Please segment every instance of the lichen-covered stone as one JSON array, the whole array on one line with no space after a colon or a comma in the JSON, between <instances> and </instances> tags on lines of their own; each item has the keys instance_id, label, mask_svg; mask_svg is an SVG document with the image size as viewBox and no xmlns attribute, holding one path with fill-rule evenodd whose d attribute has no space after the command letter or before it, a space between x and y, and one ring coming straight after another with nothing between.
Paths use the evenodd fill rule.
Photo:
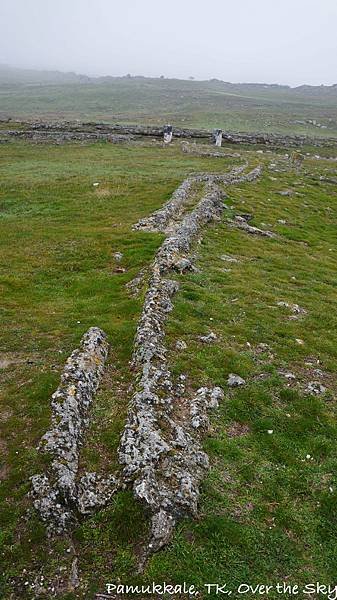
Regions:
<instances>
[{"instance_id":1,"label":"lichen-covered stone","mask_svg":"<svg viewBox=\"0 0 337 600\"><path fill-rule=\"evenodd\" d=\"M133 363L139 374L138 388L131 401L126 425L123 432L119 449L119 461L124 466L123 477L132 483L135 496L146 504L152 515L152 526L149 543L144 550L145 554L155 551L168 541L177 518L185 514L196 514L199 491L199 484L208 465L208 460L200 445L196 422L207 424L206 414L216 395L208 390L195 401L186 419L180 414L178 400L184 392L184 385L181 381L175 386L167 362L167 351L164 344L164 326L168 313L172 308L172 297L177 290L177 283L167 278L167 274L176 270L177 263L186 258L192 243L202 227L210 221L219 219L223 211L222 193L209 177L205 193L194 209L184 217L180 224L175 226L158 251L152 266L152 273L135 339ZM170 207L161 222L167 224L170 214Z\"/></svg>"},{"instance_id":2,"label":"lichen-covered stone","mask_svg":"<svg viewBox=\"0 0 337 600\"><path fill-rule=\"evenodd\" d=\"M52 410L51 427L43 436L40 443L40 450L51 457L51 464L47 475L37 475L32 477L32 481L34 504L44 520L50 523L52 528L58 531L62 530L73 520L72 511L78 500L77 478L79 463L79 453L84 431L87 425L90 407L103 374L104 366L109 347L106 335L100 328L92 327L83 336L79 348L75 350L67 360L61 379L60 385L52 396L51 405Z\"/></svg>"},{"instance_id":3,"label":"lichen-covered stone","mask_svg":"<svg viewBox=\"0 0 337 600\"><path fill-rule=\"evenodd\" d=\"M95 510L102 508L108 503L116 492L123 487L123 485L118 478L112 475L105 478L94 472L90 473L87 472L81 477L77 486L77 508L82 515L89 514Z\"/></svg>"}]
</instances>

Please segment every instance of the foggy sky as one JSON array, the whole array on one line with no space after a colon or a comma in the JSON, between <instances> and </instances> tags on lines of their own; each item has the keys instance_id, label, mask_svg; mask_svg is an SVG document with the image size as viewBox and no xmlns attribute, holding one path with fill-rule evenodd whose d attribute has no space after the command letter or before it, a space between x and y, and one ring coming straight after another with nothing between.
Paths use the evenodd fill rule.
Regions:
<instances>
[{"instance_id":1,"label":"foggy sky","mask_svg":"<svg viewBox=\"0 0 337 600\"><path fill-rule=\"evenodd\" d=\"M0 63L22 67L74 71L90 75L123 75L128 73L141 75L204 79L215 77L227 81L303 84L337 83L337 0L0 0Z\"/></svg>"}]
</instances>

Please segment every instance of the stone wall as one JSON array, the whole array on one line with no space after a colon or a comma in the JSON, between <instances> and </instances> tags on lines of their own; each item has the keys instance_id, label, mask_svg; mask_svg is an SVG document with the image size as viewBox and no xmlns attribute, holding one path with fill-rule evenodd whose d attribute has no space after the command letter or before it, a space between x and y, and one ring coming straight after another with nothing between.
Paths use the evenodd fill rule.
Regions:
<instances>
[{"instance_id":1,"label":"stone wall","mask_svg":"<svg viewBox=\"0 0 337 600\"><path fill-rule=\"evenodd\" d=\"M153 126L114 124L69 122L65 121L55 122L39 122L21 122L26 128L18 130L9 128L0 132L0 139L17 138L31 139L37 141L70 141L75 140L86 141L105 140L115 142L120 142L141 137L150 137L163 140L164 126ZM249 133L231 132L223 130L223 142L233 144L254 144L275 147L300 147L306 145L321 147L326 146L337 146L337 138L318 138L296 135L285 135L273 133ZM203 139L213 143L213 132L205 130L173 127L173 139Z\"/></svg>"}]
</instances>

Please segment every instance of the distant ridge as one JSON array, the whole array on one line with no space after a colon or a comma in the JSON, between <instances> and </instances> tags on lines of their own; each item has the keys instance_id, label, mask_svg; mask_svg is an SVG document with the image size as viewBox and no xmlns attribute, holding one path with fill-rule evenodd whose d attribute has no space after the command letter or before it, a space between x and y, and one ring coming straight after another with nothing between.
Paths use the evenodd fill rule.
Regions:
<instances>
[{"instance_id":1,"label":"distant ridge","mask_svg":"<svg viewBox=\"0 0 337 600\"><path fill-rule=\"evenodd\" d=\"M54 84L70 83L82 83L91 82L91 78L85 75L77 74L73 72L52 71L44 70L25 69L13 67L8 65L0 64L0 84L49 84L56 83Z\"/></svg>"},{"instance_id":2,"label":"distant ridge","mask_svg":"<svg viewBox=\"0 0 337 600\"><path fill-rule=\"evenodd\" d=\"M53 84L74 84L78 83L83 84L98 84L107 83L122 79L160 81L174 80L176 78L154 77L148 77L140 75L111 76L111 75L92 77L82 74L78 74L74 72L66 72L55 70L47 70L25 69L4 64L0 64L0 85L11 84L21 84L25 85L36 84L44 85ZM337 83L330 86L326 85L315 86L304 84L296 87L292 87L288 85L273 83L274 84L245 82L239 83L233 83L215 78L211 78L208 80L186 80L180 79L179 81L188 81L191 85L204 83L211 84L221 87L224 91L233 91L238 90L242 92L270 90L283 91L290 93L308 95L337 95Z\"/></svg>"}]
</instances>

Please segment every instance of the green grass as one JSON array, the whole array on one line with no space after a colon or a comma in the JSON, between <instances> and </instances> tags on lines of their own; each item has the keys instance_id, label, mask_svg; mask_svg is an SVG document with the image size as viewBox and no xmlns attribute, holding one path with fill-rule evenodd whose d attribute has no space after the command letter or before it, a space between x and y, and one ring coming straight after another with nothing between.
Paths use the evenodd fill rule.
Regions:
<instances>
[{"instance_id":1,"label":"green grass","mask_svg":"<svg viewBox=\"0 0 337 600\"><path fill-rule=\"evenodd\" d=\"M270 86L265 88L261 85L231 84L214 81L189 81L168 79L131 78L117 78L110 82L94 83L38 84L0 83L0 94L1 114L13 117L28 118L100 120L111 122L121 122L162 124L169 121L176 126L185 126L209 128L221 127L225 130L240 131L258 131L307 134L314 136L337 136L336 90L329 88L300 89L296 90ZM308 122L313 120L327 128L322 129Z\"/></svg>"},{"instance_id":2,"label":"green grass","mask_svg":"<svg viewBox=\"0 0 337 600\"><path fill-rule=\"evenodd\" d=\"M173 373L186 373L190 391L206 384L221 385L227 390L224 402L212 418L212 428L204 443L212 467L202 487L199 519L181 522L169 547L151 559L144 576L135 576L136 554L147 532L148 519L129 491L118 495L109 507L82 523L74 533L82 584L79 592L58 594L60 598L92 598L108 581L129 583L147 581L189 582L203 589L205 582L225 582L234 589L242 581L272 583L285 580L302 585L314 581L333 583L336 567L336 398L337 337L336 296L336 186L319 181L319 176L333 173L333 162L306 159L299 174L289 168L282 154L257 155L254 148L242 152L251 164L266 163L261 181L228 188L230 212L253 213L253 224L276 231L276 239L258 238L228 227L225 221L209 228L197 250L198 272L180 277L181 286L167 324L167 341ZM127 295L124 284L149 264L164 236L131 231L132 224L163 204L190 171L221 171L240 160L225 162L181 154L178 143L167 148L102 144L52 146L12 143L0 148L0 213L2 320L1 360L13 361L1 370L1 425L4 433L0 525L4 571L1 598L32 598L23 583L42 573L47 580L60 566L69 564L68 539L48 540L28 498L29 477L44 467L35 447L50 422L50 396L57 386L64 361L89 326L98 325L107 332L111 345L108 370L93 408L93 419L83 451L82 467L112 472L116 464L116 450L129 398L128 388L133 377L129 367L133 338L143 299ZM327 392L322 398L309 396L304 389L319 366ZM308 315L289 321L290 312L275 304L281 299L305 307ZM246 387L228 392L226 379L231 371L247 379ZM211 330L218 334L217 344L203 347L196 337ZM279 370L294 372L299 383L289 386ZM113 253L121 250L124 273L117 273ZM177 354L175 340L185 339L188 349ZM220 259L225 253L235 256L239 262L231 264ZM293 189L291 197L278 195L279 190ZM281 171L270 170L268 166L273 160ZM268 344L269 349L259 350L260 343Z\"/></svg>"}]
</instances>

